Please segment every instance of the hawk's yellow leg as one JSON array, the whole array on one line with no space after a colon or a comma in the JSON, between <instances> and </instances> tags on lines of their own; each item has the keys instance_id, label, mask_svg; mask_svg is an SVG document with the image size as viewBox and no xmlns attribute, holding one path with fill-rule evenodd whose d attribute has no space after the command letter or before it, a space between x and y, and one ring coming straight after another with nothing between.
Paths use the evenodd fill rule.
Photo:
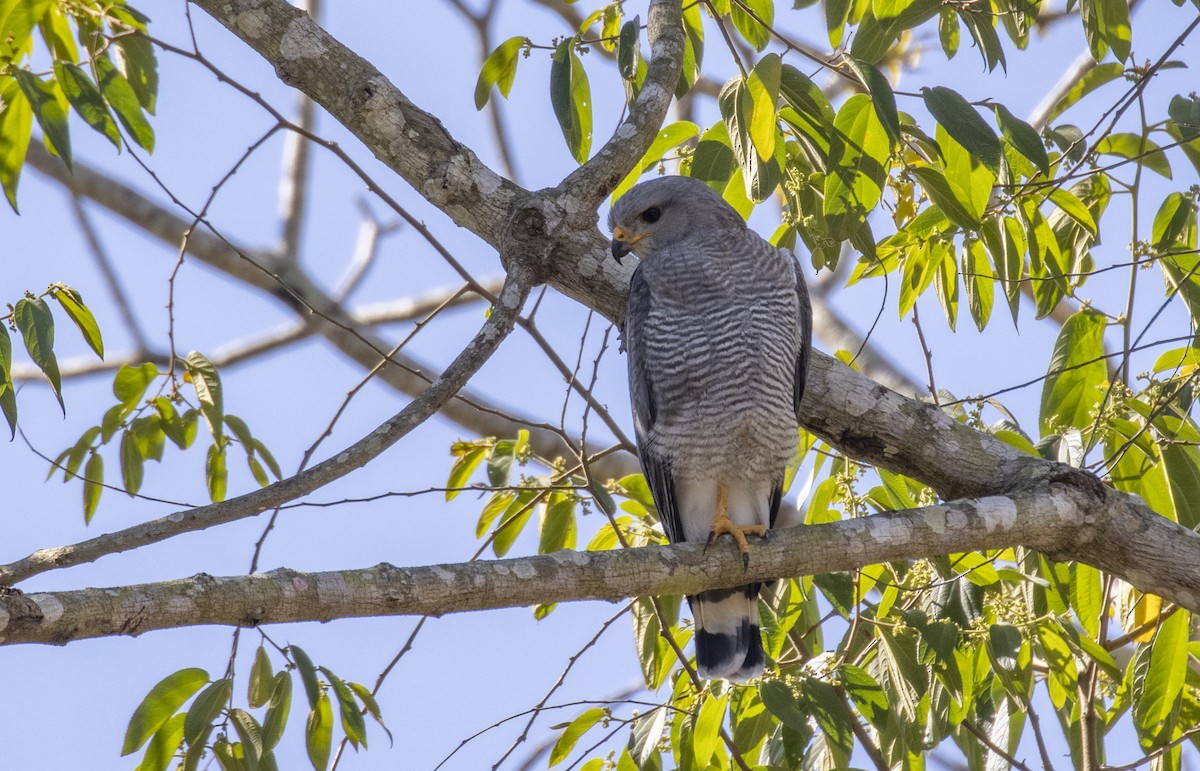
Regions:
<instances>
[{"instance_id":1,"label":"hawk's yellow leg","mask_svg":"<svg viewBox=\"0 0 1200 771\"><path fill-rule=\"evenodd\" d=\"M716 514L710 529L710 533L706 544L706 548L714 542L720 534L729 534L734 538L741 552L744 568L748 568L749 560L749 546L746 535L765 536L767 529L764 525L736 525L728 516L728 487L726 482L718 482Z\"/></svg>"}]
</instances>

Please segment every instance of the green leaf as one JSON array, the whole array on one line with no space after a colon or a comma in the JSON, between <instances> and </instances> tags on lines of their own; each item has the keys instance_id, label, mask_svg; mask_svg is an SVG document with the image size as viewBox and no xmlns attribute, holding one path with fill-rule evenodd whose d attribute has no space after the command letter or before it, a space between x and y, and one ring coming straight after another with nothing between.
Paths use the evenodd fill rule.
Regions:
<instances>
[{"instance_id":1,"label":"green leaf","mask_svg":"<svg viewBox=\"0 0 1200 771\"><path fill-rule=\"evenodd\" d=\"M939 15L939 40L947 60L953 59L958 50L960 42L960 28L959 15L951 8L943 8Z\"/></svg>"},{"instance_id":2,"label":"green leaf","mask_svg":"<svg viewBox=\"0 0 1200 771\"><path fill-rule=\"evenodd\" d=\"M923 87L921 91L926 107L933 116L957 142L994 172L998 170L1001 154L1000 142L994 131L982 118L973 106L962 96L949 88L938 86L933 88Z\"/></svg>"},{"instance_id":3,"label":"green leaf","mask_svg":"<svg viewBox=\"0 0 1200 771\"><path fill-rule=\"evenodd\" d=\"M77 61L79 57L78 48L75 44L71 27L63 10L55 4L50 4L38 22L39 29L49 51L55 60Z\"/></svg>"},{"instance_id":4,"label":"green leaf","mask_svg":"<svg viewBox=\"0 0 1200 771\"><path fill-rule=\"evenodd\" d=\"M1050 434L1057 427L1088 428L1094 419L1093 412L1101 402L1107 381L1107 370L1103 359L1104 349L1103 339L1106 323L1104 316L1089 309L1083 309L1071 316L1062 327L1053 352L1042 392L1039 424L1042 435Z\"/></svg>"},{"instance_id":5,"label":"green leaf","mask_svg":"<svg viewBox=\"0 0 1200 771\"><path fill-rule=\"evenodd\" d=\"M779 97L781 73L781 61L778 54L770 54L760 59L746 80L746 89L752 104L749 127L750 139L760 158L773 158L776 139L778 132L778 118L777 105Z\"/></svg>"},{"instance_id":6,"label":"green leaf","mask_svg":"<svg viewBox=\"0 0 1200 771\"><path fill-rule=\"evenodd\" d=\"M1178 192L1173 192L1165 198L1154 218L1152 230L1151 242L1154 248L1159 251L1164 251L1174 244L1184 233L1194 211L1192 202L1183 194Z\"/></svg>"},{"instance_id":7,"label":"green leaf","mask_svg":"<svg viewBox=\"0 0 1200 771\"><path fill-rule=\"evenodd\" d=\"M1181 139L1190 140L1200 135L1200 98L1193 94L1186 97L1179 95L1172 97L1168 107L1168 114L1180 131Z\"/></svg>"},{"instance_id":8,"label":"green leaf","mask_svg":"<svg viewBox=\"0 0 1200 771\"><path fill-rule=\"evenodd\" d=\"M200 767L200 761L208 757L209 743L213 730L213 726L209 725L201 734L197 739L195 743L189 743L187 751L184 755L183 762L180 767L182 771L198 771Z\"/></svg>"},{"instance_id":9,"label":"green leaf","mask_svg":"<svg viewBox=\"0 0 1200 771\"><path fill-rule=\"evenodd\" d=\"M25 347L32 360L46 376L65 415L65 406L61 392L61 378L53 349L55 340L53 315L44 300L40 298L25 298L18 301L13 312L13 319L18 329L22 334Z\"/></svg>"},{"instance_id":10,"label":"green leaf","mask_svg":"<svg viewBox=\"0 0 1200 771\"><path fill-rule=\"evenodd\" d=\"M983 331L989 320L994 301L994 278L981 241L970 239L964 246L961 270L971 316L979 331Z\"/></svg>"},{"instance_id":11,"label":"green leaf","mask_svg":"<svg viewBox=\"0 0 1200 771\"><path fill-rule=\"evenodd\" d=\"M331 702L327 693L321 693L316 704L310 711L306 725L306 749L311 763L316 771L323 771L328 765L332 742L333 719Z\"/></svg>"},{"instance_id":12,"label":"green leaf","mask_svg":"<svg viewBox=\"0 0 1200 771\"><path fill-rule=\"evenodd\" d=\"M140 489L144 476L144 460L133 432L128 430L123 432L120 447L120 456L122 479L125 490L130 497L134 497Z\"/></svg>"},{"instance_id":13,"label":"green leaf","mask_svg":"<svg viewBox=\"0 0 1200 771\"><path fill-rule=\"evenodd\" d=\"M245 446L248 452L252 452L254 447L254 440L249 428L245 422L238 416L231 414L225 414L224 419L225 425L229 428L238 442Z\"/></svg>"},{"instance_id":14,"label":"green leaf","mask_svg":"<svg viewBox=\"0 0 1200 771\"><path fill-rule=\"evenodd\" d=\"M94 61L97 82L101 92L107 102L116 113L117 117L139 146L149 152L153 152L155 141L154 131L143 113L143 109L136 92L129 82L106 56L98 56Z\"/></svg>"},{"instance_id":15,"label":"green leaf","mask_svg":"<svg viewBox=\"0 0 1200 771\"><path fill-rule=\"evenodd\" d=\"M683 24L685 33L683 59L680 77L675 89L675 95L678 100L688 93L699 77L703 58L704 44L704 34L703 17L698 3L683 7Z\"/></svg>"},{"instance_id":16,"label":"green leaf","mask_svg":"<svg viewBox=\"0 0 1200 771\"><path fill-rule=\"evenodd\" d=\"M728 699L728 695L716 696L709 694L704 699L695 722L695 727L692 739L692 751L697 768L707 768L720 740L720 732L725 714Z\"/></svg>"},{"instance_id":17,"label":"green leaf","mask_svg":"<svg viewBox=\"0 0 1200 771\"><path fill-rule=\"evenodd\" d=\"M126 34L115 39L117 56L122 71L137 97L139 103L150 115L156 112L156 100L159 81L155 48L148 38L138 34Z\"/></svg>"},{"instance_id":18,"label":"green leaf","mask_svg":"<svg viewBox=\"0 0 1200 771\"><path fill-rule=\"evenodd\" d=\"M1173 178L1169 163L1162 149L1152 140L1133 133L1115 133L1105 137L1096 144L1096 152L1102 155L1111 155L1131 160L1169 179Z\"/></svg>"},{"instance_id":19,"label":"green leaf","mask_svg":"<svg viewBox=\"0 0 1200 771\"><path fill-rule=\"evenodd\" d=\"M190 352L185 359L186 378L193 386L200 404L200 410L206 421L214 441L219 443L223 436L224 411L222 385L216 368L207 358L198 352Z\"/></svg>"},{"instance_id":20,"label":"green leaf","mask_svg":"<svg viewBox=\"0 0 1200 771\"><path fill-rule=\"evenodd\" d=\"M774 24L774 0L740 0L730 5L730 15L735 27L745 40L753 46L756 51L762 51L771 40L771 29Z\"/></svg>"},{"instance_id":21,"label":"green leaf","mask_svg":"<svg viewBox=\"0 0 1200 771\"><path fill-rule=\"evenodd\" d=\"M1091 3L1098 31L1119 61L1126 62L1130 53L1131 35L1129 9L1125 0L1081 0L1081 8Z\"/></svg>"},{"instance_id":22,"label":"green leaf","mask_svg":"<svg viewBox=\"0 0 1200 771\"><path fill-rule=\"evenodd\" d=\"M1101 616L1103 610L1101 571L1083 563L1071 564L1072 578L1070 585L1071 605L1084 631L1094 639L1098 636Z\"/></svg>"},{"instance_id":23,"label":"green leaf","mask_svg":"<svg viewBox=\"0 0 1200 771\"><path fill-rule=\"evenodd\" d=\"M839 668L843 689L865 719L873 725L879 727L886 722L889 712L888 698L878 681L863 669L847 664Z\"/></svg>"},{"instance_id":24,"label":"green leaf","mask_svg":"<svg viewBox=\"0 0 1200 771\"><path fill-rule=\"evenodd\" d=\"M197 668L184 668L166 677L153 687L137 708L131 718L126 731L122 752L122 756L128 755L137 750L174 715L183 704L205 684L209 681L209 675L205 670Z\"/></svg>"},{"instance_id":25,"label":"green leaf","mask_svg":"<svg viewBox=\"0 0 1200 771\"><path fill-rule=\"evenodd\" d=\"M1200 449L1194 446L1178 444L1169 444L1161 447L1163 466L1168 483L1170 497L1174 505L1177 521L1189 530L1200 524Z\"/></svg>"},{"instance_id":26,"label":"green leaf","mask_svg":"<svg viewBox=\"0 0 1200 771\"><path fill-rule=\"evenodd\" d=\"M824 4L826 23L830 45L834 49L841 47L849 12L853 4L850 0L826 0Z\"/></svg>"},{"instance_id":27,"label":"green leaf","mask_svg":"<svg viewBox=\"0 0 1200 771\"><path fill-rule=\"evenodd\" d=\"M592 121L590 89L586 73L580 60L574 50L578 37L565 39L557 48L552 59L550 86L552 107L572 156L580 165L589 158L592 136Z\"/></svg>"},{"instance_id":28,"label":"green leaf","mask_svg":"<svg viewBox=\"0 0 1200 771\"><path fill-rule=\"evenodd\" d=\"M141 763L136 767L135 771L166 771L182 743L184 714L176 714L165 722L161 728L156 732L151 740Z\"/></svg>"},{"instance_id":29,"label":"green leaf","mask_svg":"<svg viewBox=\"0 0 1200 771\"><path fill-rule=\"evenodd\" d=\"M774 159L761 157L751 138L751 131L754 103L744 80L735 77L725 85L718 96L718 105L726 126L731 147L741 167L746 195L753 201L763 201L771 194L782 180L781 169Z\"/></svg>"},{"instance_id":30,"label":"green leaf","mask_svg":"<svg viewBox=\"0 0 1200 771\"><path fill-rule=\"evenodd\" d=\"M29 101L15 81L9 80L8 84L0 89L0 173L0 183L14 212L19 213L16 196L21 170L24 164L32 127L33 115ZM0 77L0 87L8 79Z\"/></svg>"},{"instance_id":31,"label":"green leaf","mask_svg":"<svg viewBox=\"0 0 1200 771\"><path fill-rule=\"evenodd\" d=\"M226 677L212 683L197 696L188 710L183 727L184 738L190 747L195 746L199 740L218 718L229 700L232 688L232 681Z\"/></svg>"},{"instance_id":32,"label":"green leaf","mask_svg":"<svg viewBox=\"0 0 1200 771\"><path fill-rule=\"evenodd\" d=\"M944 249L944 254L937 269L935 277L935 290L946 319L951 331L955 331L959 302L958 266L953 251L949 249Z\"/></svg>"},{"instance_id":33,"label":"green leaf","mask_svg":"<svg viewBox=\"0 0 1200 771\"><path fill-rule=\"evenodd\" d=\"M281 469L277 461L262 441L254 437L253 441L254 449L257 454L265 463L277 480L284 478Z\"/></svg>"},{"instance_id":34,"label":"green leaf","mask_svg":"<svg viewBox=\"0 0 1200 771\"><path fill-rule=\"evenodd\" d=\"M263 755L262 728L251 714L239 708L234 708L229 711L230 722L239 738L242 752L242 756L246 767L249 771L256 771L259 767L259 762Z\"/></svg>"},{"instance_id":35,"label":"green leaf","mask_svg":"<svg viewBox=\"0 0 1200 771\"><path fill-rule=\"evenodd\" d=\"M458 495L462 488L466 488L468 479L485 457L488 451L487 447L477 447L464 454L456 460L452 467L447 483L446 500L450 501Z\"/></svg>"},{"instance_id":36,"label":"green leaf","mask_svg":"<svg viewBox=\"0 0 1200 771\"><path fill-rule=\"evenodd\" d=\"M575 513L576 501L571 498L564 498L547 507L541 527L539 547L538 554L546 554L563 549L576 549L576 517Z\"/></svg>"},{"instance_id":37,"label":"green leaf","mask_svg":"<svg viewBox=\"0 0 1200 771\"><path fill-rule=\"evenodd\" d=\"M83 503L85 523L90 523L98 504L103 490L104 466L102 457L97 453L91 453L84 471Z\"/></svg>"},{"instance_id":38,"label":"green leaf","mask_svg":"<svg viewBox=\"0 0 1200 771\"><path fill-rule=\"evenodd\" d=\"M72 164L68 122L65 105L59 101L59 94L53 84L42 80L28 70L18 69L14 74L16 81L27 98L48 145L54 154L60 157L70 170Z\"/></svg>"},{"instance_id":39,"label":"green leaf","mask_svg":"<svg viewBox=\"0 0 1200 771\"><path fill-rule=\"evenodd\" d=\"M954 224L964 229L973 230L979 228L979 221L958 198L947 181L943 172L933 167L914 165L909 170L917 179L926 193L942 214Z\"/></svg>"},{"instance_id":40,"label":"green leaf","mask_svg":"<svg viewBox=\"0 0 1200 771\"><path fill-rule=\"evenodd\" d=\"M114 119L98 88L84 71L76 65L66 61L56 60L54 64L54 72L60 87L77 114L92 128L106 137L119 150L122 145L121 136Z\"/></svg>"},{"instance_id":41,"label":"green leaf","mask_svg":"<svg viewBox=\"0 0 1200 771\"><path fill-rule=\"evenodd\" d=\"M208 449L206 459L205 474L207 488L212 502L219 502L225 499L227 488L227 456L224 447L213 444Z\"/></svg>"},{"instance_id":42,"label":"green leaf","mask_svg":"<svg viewBox=\"0 0 1200 771\"><path fill-rule=\"evenodd\" d=\"M533 513L539 497L539 492L530 490L518 495L517 499L506 509L501 518L492 542L493 553L498 557L503 557L509 550L528 522Z\"/></svg>"},{"instance_id":43,"label":"green leaf","mask_svg":"<svg viewBox=\"0 0 1200 771\"><path fill-rule=\"evenodd\" d=\"M1069 191L1061 188L1053 188L1049 196L1050 200L1054 203L1068 216L1084 228L1094 238L1097 234L1097 225L1086 205L1076 196Z\"/></svg>"},{"instance_id":44,"label":"green leaf","mask_svg":"<svg viewBox=\"0 0 1200 771\"><path fill-rule=\"evenodd\" d=\"M17 420L15 398L15 386L11 378L12 356L12 345L7 325L0 322L0 404L10 428L11 439L15 439L16 424Z\"/></svg>"},{"instance_id":45,"label":"green leaf","mask_svg":"<svg viewBox=\"0 0 1200 771\"><path fill-rule=\"evenodd\" d=\"M1090 69L1062 96L1046 118L1046 126L1050 125L1056 118L1087 95L1101 86L1123 76L1124 70L1124 65L1117 63L1098 64Z\"/></svg>"},{"instance_id":46,"label":"green leaf","mask_svg":"<svg viewBox=\"0 0 1200 771\"><path fill-rule=\"evenodd\" d=\"M568 757L581 737L598 722L605 717L606 711L598 706L585 711L570 722L551 749L548 766L552 767L560 763Z\"/></svg>"},{"instance_id":47,"label":"green leaf","mask_svg":"<svg viewBox=\"0 0 1200 771\"><path fill-rule=\"evenodd\" d=\"M1174 722L1174 717L1178 710L1188 670L1188 646L1190 613L1180 608L1160 624L1150 648L1148 666L1140 688L1141 698L1135 700L1134 721L1140 735L1153 739L1155 745L1160 746L1172 738L1169 730Z\"/></svg>"},{"instance_id":48,"label":"green leaf","mask_svg":"<svg viewBox=\"0 0 1200 771\"><path fill-rule=\"evenodd\" d=\"M668 151L701 134L697 125L688 121L678 121L670 124L662 128L640 161L618 185L613 191L612 198L614 202L637 182L640 176L648 169L658 164Z\"/></svg>"},{"instance_id":49,"label":"green leaf","mask_svg":"<svg viewBox=\"0 0 1200 771\"><path fill-rule=\"evenodd\" d=\"M836 238L845 239L860 225L866 222L867 215L878 203L887 172L890 141L869 96L865 94L856 94L847 99L836 115L830 153L831 167L824 181L824 211L831 234Z\"/></svg>"},{"instance_id":50,"label":"green leaf","mask_svg":"<svg viewBox=\"0 0 1200 771\"><path fill-rule=\"evenodd\" d=\"M767 710L777 718L784 725L794 730L802 733L808 730L807 726L809 716L800 707L791 689L781 681L774 680L760 683L758 691L761 699Z\"/></svg>"},{"instance_id":51,"label":"green leaf","mask_svg":"<svg viewBox=\"0 0 1200 771\"><path fill-rule=\"evenodd\" d=\"M149 385L159 374L155 364L148 362L139 366L123 365L119 368L113 383L113 394L121 404L129 411L133 409L142 398Z\"/></svg>"},{"instance_id":52,"label":"green leaf","mask_svg":"<svg viewBox=\"0 0 1200 771\"><path fill-rule=\"evenodd\" d=\"M660 706L640 715L634 719L628 746L629 753L639 768L646 768L651 757L658 755L658 746L665 727L667 712L666 708Z\"/></svg>"},{"instance_id":53,"label":"green leaf","mask_svg":"<svg viewBox=\"0 0 1200 771\"><path fill-rule=\"evenodd\" d=\"M687 170L688 175L706 182L719 191L723 191L737 167L738 161L731 147L726 126L723 121L718 121L702 135L692 155Z\"/></svg>"},{"instance_id":54,"label":"green leaf","mask_svg":"<svg viewBox=\"0 0 1200 771\"><path fill-rule=\"evenodd\" d=\"M790 106L799 120L790 119L791 113L783 111L786 120L800 133L800 137L813 147L820 158L819 170L824 170L828 158L835 114L826 96L816 84L793 66L786 64L781 67L780 93L786 105ZM876 106L877 113L880 108Z\"/></svg>"},{"instance_id":55,"label":"green leaf","mask_svg":"<svg viewBox=\"0 0 1200 771\"><path fill-rule=\"evenodd\" d=\"M153 400L154 407L159 418L162 429L167 437L181 449L187 449L194 439L196 420L186 421L177 414L174 406L168 398L160 396ZM189 437L189 424L191 428ZM191 412L194 419L194 411Z\"/></svg>"},{"instance_id":56,"label":"green leaf","mask_svg":"<svg viewBox=\"0 0 1200 771\"><path fill-rule=\"evenodd\" d=\"M1046 178L1050 176L1050 163L1046 150L1036 129L1024 121L1016 117L1002 104L994 103L992 106L1004 140L1019 153L1035 165Z\"/></svg>"},{"instance_id":57,"label":"green leaf","mask_svg":"<svg viewBox=\"0 0 1200 771\"><path fill-rule=\"evenodd\" d=\"M970 152L950 135L943 125L937 125L936 136L943 156L945 180L957 203L967 209L973 221L979 222L987 210L997 178L996 173L980 161Z\"/></svg>"},{"instance_id":58,"label":"green leaf","mask_svg":"<svg viewBox=\"0 0 1200 771\"><path fill-rule=\"evenodd\" d=\"M366 747L367 741L365 720L352 693L343 680L325 667L320 667L319 671L325 675L338 701L342 725L347 737L356 748L360 745Z\"/></svg>"},{"instance_id":59,"label":"green leaf","mask_svg":"<svg viewBox=\"0 0 1200 771\"><path fill-rule=\"evenodd\" d=\"M248 686L248 704L253 708L261 707L269 701L275 689L275 675L268 655L264 646L260 645L256 652L250 675Z\"/></svg>"},{"instance_id":60,"label":"green leaf","mask_svg":"<svg viewBox=\"0 0 1200 771\"><path fill-rule=\"evenodd\" d=\"M847 63L863 83L871 97L873 107L880 122L886 130L893 146L902 142L898 112L894 93L886 77L872 63L851 57L847 57Z\"/></svg>"},{"instance_id":61,"label":"green leaf","mask_svg":"<svg viewBox=\"0 0 1200 771\"><path fill-rule=\"evenodd\" d=\"M527 38L519 36L508 39L493 50L484 62L475 87L474 99L477 110L481 110L489 100L493 87L498 87L501 95L507 99L513 84L521 50L527 43Z\"/></svg>"},{"instance_id":62,"label":"green leaf","mask_svg":"<svg viewBox=\"0 0 1200 771\"><path fill-rule=\"evenodd\" d=\"M295 645L290 645L289 650L302 680L310 707L316 707L321 690L317 676L317 671L311 659L303 649Z\"/></svg>"},{"instance_id":63,"label":"green leaf","mask_svg":"<svg viewBox=\"0 0 1200 771\"><path fill-rule=\"evenodd\" d=\"M290 712L293 686L290 672L282 671L276 675L275 683L263 728L263 743L268 750L273 749L279 742L285 729Z\"/></svg>"},{"instance_id":64,"label":"green leaf","mask_svg":"<svg viewBox=\"0 0 1200 771\"><path fill-rule=\"evenodd\" d=\"M52 295L79 329L85 341L101 359L104 355L103 342L99 328L91 311L84 303L80 294L72 288L60 284Z\"/></svg>"}]
</instances>

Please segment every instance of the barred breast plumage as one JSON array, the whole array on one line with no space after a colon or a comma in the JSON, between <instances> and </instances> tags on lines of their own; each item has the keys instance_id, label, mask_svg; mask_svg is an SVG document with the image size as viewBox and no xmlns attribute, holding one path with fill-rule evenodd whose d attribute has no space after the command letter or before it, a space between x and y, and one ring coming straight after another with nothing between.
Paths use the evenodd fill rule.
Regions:
<instances>
[{"instance_id":1,"label":"barred breast plumage","mask_svg":"<svg viewBox=\"0 0 1200 771\"><path fill-rule=\"evenodd\" d=\"M642 260L631 281L624 332L629 358L629 382L641 463L666 532L672 542L710 539L719 532L733 535L748 560L745 534L763 534L776 520L785 470L797 444L798 411L807 369L811 331L811 310L799 266L791 252L775 248L748 229L739 215L703 182L683 177L665 177L638 184L620 199L610 214L614 257L633 251ZM688 598L696 622L696 664L702 676L743 681L762 672L764 658L757 616L758 583L731 590L705 591Z\"/></svg>"}]
</instances>

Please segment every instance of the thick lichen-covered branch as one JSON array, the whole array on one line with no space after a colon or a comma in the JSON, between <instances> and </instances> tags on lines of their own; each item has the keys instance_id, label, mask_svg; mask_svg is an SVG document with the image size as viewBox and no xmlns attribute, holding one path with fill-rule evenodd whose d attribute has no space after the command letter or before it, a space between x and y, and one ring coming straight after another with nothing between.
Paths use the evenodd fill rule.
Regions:
<instances>
[{"instance_id":1,"label":"thick lichen-covered branch","mask_svg":"<svg viewBox=\"0 0 1200 771\"><path fill-rule=\"evenodd\" d=\"M1062 559L1079 559L1121 576L1139 588L1200 612L1200 537L1150 511L1136 498L1052 483L1008 496L987 497L773 532L768 540L754 542L749 568L744 571L731 542L706 550L699 544L594 552L562 551L546 556L406 568L383 564L369 569L306 573L284 569L249 576L218 578L206 575L153 584L26 595L14 591L0 596L0 644L33 643L65 644L74 640L204 624L250 625L382 615L432 615L580 600L614 601L633 596L676 595L773 578L849 570L872 564L1023 544Z\"/></svg>"}]
</instances>

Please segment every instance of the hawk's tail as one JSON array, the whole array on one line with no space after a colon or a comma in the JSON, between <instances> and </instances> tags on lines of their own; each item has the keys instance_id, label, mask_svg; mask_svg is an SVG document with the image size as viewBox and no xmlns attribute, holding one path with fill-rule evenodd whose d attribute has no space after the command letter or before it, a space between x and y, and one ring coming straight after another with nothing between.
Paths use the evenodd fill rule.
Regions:
<instances>
[{"instance_id":1,"label":"hawk's tail","mask_svg":"<svg viewBox=\"0 0 1200 771\"><path fill-rule=\"evenodd\" d=\"M741 587L703 592L688 598L695 622L696 661L700 677L711 679L723 678L738 682L744 682L764 672L764 656L759 628L757 600L761 584L755 583Z\"/></svg>"}]
</instances>

